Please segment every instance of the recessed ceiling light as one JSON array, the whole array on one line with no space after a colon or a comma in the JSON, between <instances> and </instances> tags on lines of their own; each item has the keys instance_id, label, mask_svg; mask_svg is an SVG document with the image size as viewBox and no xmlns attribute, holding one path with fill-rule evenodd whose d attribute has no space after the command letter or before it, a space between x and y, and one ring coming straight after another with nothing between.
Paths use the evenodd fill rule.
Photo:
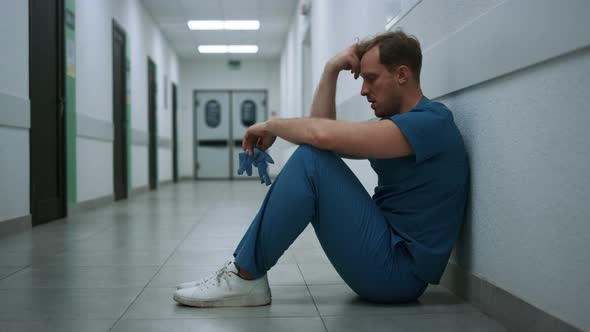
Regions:
<instances>
[{"instance_id":1,"label":"recessed ceiling light","mask_svg":"<svg viewBox=\"0 0 590 332\"><path fill-rule=\"evenodd\" d=\"M231 20L227 21L217 20L192 20L187 23L190 30L259 30L260 26L260 21L256 20Z\"/></svg>"},{"instance_id":2,"label":"recessed ceiling light","mask_svg":"<svg viewBox=\"0 0 590 332\"><path fill-rule=\"evenodd\" d=\"M224 26L225 30L259 30L260 26L260 22L257 20L235 20L231 21L225 21Z\"/></svg>"},{"instance_id":3,"label":"recessed ceiling light","mask_svg":"<svg viewBox=\"0 0 590 332\"><path fill-rule=\"evenodd\" d=\"M198 48L199 53L258 53L258 45L199 45Z\"/></svg>"},{"instance_id":4,"label":"recessed ceiling light","mask_svg":"<svg viewBox=\"0 0 590 332\"><path fill-rule=\"evenodd\" d=\"M257 53L258 51L258 46L256 45L228 45L228 52L231 53Z\"/></svg>"},{"instance_id":5,"label":"recessed ceiling light","mask_svg":"<svg viewBox=\"0 0 590 332\"><path fill-rule=\"evenodd\" d=\"M208 20L206 21L188 21L188 26L190 30L223 30L223 21Z\"/></svg>"}]
</instances>

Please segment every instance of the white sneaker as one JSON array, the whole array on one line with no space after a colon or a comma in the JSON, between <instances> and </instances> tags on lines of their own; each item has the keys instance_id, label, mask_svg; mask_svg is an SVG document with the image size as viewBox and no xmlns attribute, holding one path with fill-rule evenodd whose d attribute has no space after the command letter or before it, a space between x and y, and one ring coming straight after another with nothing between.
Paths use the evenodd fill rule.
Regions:
<instances>
[{"instance_id":1,"label":"white sneaker","mask_svg":"<svg viewBox=\"0 0 590 332\"><path fill-rule=\"evenodd\" d=\"M182 283L177 285L176 288L177 289L189 288L198 286L206 282L211 279L215 278L217 274L218 274L225 268L233 264L233 260L228 260L224 265L224 266L213 274L202 278L198 280Z\"/></svg>"},{"instance_id":2,"label":"white sneaker","mask_svg":"<svg viewBox=\"0 0 590 332\"><path fill-rule=\"evenodd\" d=\"M197 307L220 307L243 306L259 306L271 304L271 294L267 276L252 280L246 280L239 277L237 267L231 261L231 264L227 264L212 276L208 277L206 281L194 287L177 289L172 299L181 304Z\"/></svg>"}]
</instances>

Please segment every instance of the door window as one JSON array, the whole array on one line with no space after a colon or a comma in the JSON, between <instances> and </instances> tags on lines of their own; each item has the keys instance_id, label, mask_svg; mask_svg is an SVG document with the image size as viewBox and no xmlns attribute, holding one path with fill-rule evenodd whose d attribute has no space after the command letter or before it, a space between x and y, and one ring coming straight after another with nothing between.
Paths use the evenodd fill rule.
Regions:
<instances>
[{"instance_id":1,"label":"door window","mask_svg":"<svg viewBox=\"0 0 590 332\"><path fill-rule=\"evenodd\" d=\"M211 100L206 103L205 108L205 119L207 126L211 128L215 128L219 126L221 121L221 107L220 103L216 100Z\"/></svg>"},{"instance_id":2,"label":"door window","mask_svg":"<svg viewBox=\"0 0 590 332\"><path fill-rule=\"evenodd\" d=\"M256 114L257 108L255 103L251 100L246 100L242 102L241 107L241 120L243 125L247 127L248 127L256 123Z\"/></svg>"}]
</instances>

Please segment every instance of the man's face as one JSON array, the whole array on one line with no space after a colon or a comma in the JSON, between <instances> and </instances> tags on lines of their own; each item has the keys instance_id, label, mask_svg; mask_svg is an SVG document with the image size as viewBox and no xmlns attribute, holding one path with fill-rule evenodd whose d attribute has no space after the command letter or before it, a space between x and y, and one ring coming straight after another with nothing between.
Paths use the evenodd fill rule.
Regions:
<instances>
[{"instance_id":1,"label":"man's face","mask_svg":"<svg viewBox=\"0 0 590 332\"><path fill-rule=\"evenodd\" d=\"M379 47L375 46L365 53L361 59L360 64L361 71L360 75L363 79L363 84L361 90L361 95L366 96L377 117L391 116L398 113L401 103L401 96L400 87L397 83L395 72L390 72L384 65L380 63L379 56Z\"/></svg>"}]
</instances>

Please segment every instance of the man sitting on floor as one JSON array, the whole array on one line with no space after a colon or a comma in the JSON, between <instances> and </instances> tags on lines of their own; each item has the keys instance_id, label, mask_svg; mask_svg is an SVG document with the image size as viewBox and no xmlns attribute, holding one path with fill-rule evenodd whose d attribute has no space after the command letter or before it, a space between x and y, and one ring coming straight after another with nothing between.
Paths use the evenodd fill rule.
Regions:
<instances>
[{"instance_id":1,"label":"man sitting on floor","mask_svg":"<svg viewBox=\"0 0 590 332\"><path fill-rule=\"evenodd\" d=\"M272 300L266 274L311 221L322 248L342 279L362 298L379 303L400 303L414 300L421 296L429 283L437 284L444 270L463 221L468 187L468 164L463 139L447 106L424 97L420 85L420 75L422 56L419 41L401 31L382 34L355 44L327 61L314 97L309 118L289 119L274 119L251 126L243 138L243 149L251 154L255 146L264 152L273 144L277 136L300 145L285 165L269 190L258 213L233 254L235 258L210 277L178 285L173 299L182 304L201 307L268 305ZM336 84L339 73L349 69L357 79L360 74L363 80L361 95L365 96L380 121L372 122L336 121L335 102ZM378 177L378 185L372 198L339 156L369 160Z\"/></svg>"}]
</instances>

